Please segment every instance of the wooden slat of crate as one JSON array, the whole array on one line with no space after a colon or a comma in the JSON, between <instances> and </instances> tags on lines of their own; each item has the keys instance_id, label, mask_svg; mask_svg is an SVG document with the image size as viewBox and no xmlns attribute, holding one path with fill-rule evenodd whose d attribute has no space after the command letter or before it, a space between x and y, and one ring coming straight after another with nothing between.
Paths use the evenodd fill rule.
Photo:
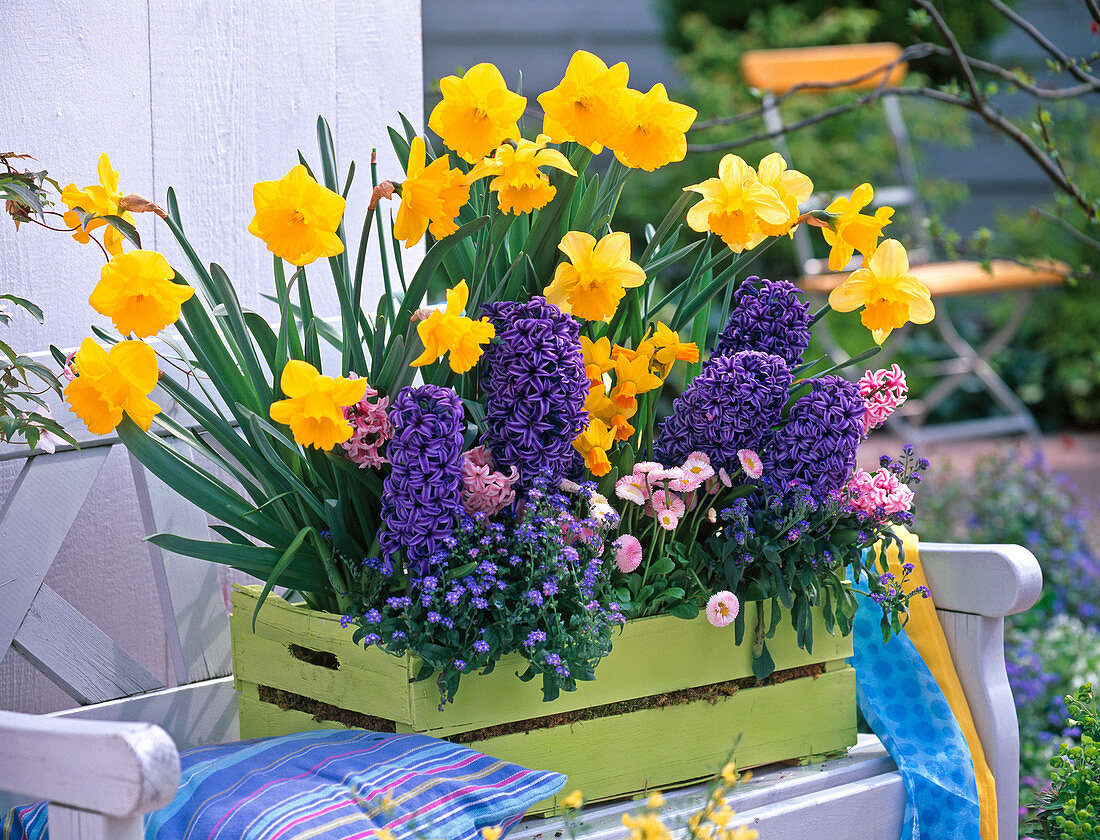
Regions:
<instances>
[{"instance_id":1,"label":"wooden slat of crate","mask_svg":"<svg viewBox=\"0 0 1100 840\"><path fill-rule=\"evenodd\" d=\"M713 628L702 618L691 622L664 616L633 621L615 638L612 654L599 664L597 681L579 683L577 691L562 694L551 706L542 703L538 682L522 683L514 675L527 667L519 655L502 658L493 674L464 679L455 701L440 711L438 690L433 680L410 682L419 667L415 659L392 657L376 649L364 649L351 643L351 631L340 627L338 617L314 613L271 596L260 612L254 635L249 627L258 592L255 588L241 588L234 592L234 670L238 681L277 688L349 710L397 721L417 731L444 737L451 734L682 689L751 676L751 646L733 644L733 630ZM811 656L797 647L790 623L784 623L768 646L779 670L837 661L851 655L851 639L826 634L820 614L816 615L815 650ZM289 655L290 643L335 654L339 662L338 671L308 664ZM750 628L755 618L755 603L744 606Z\"/></svg>"},{"instance_id":2,"label":"wooden slat of crate","mask_svg":"<svg viewBox=\"0 0 1100 840\"><path fill-rule=\"evenodd\" d=\"M855 676L850 666L818 676L802 678L775 685L749 688L714 703L703 700L491 738L467 744L473 749L532 769L549 769L566 774L569 780L560 795L537 804L531 814L548 813L556 808L562 796L579 787L589 803L648 790L665 789L707 777L720 767L736 744L733 757L741 770L796 757L806 760L841 753L857 740L854 702ZM341 728L341 723L315 721L308 714L258 701L255 686L244 685L240 700L241 738L282 735L312 729Z\"/></svg>"}]
</instances>

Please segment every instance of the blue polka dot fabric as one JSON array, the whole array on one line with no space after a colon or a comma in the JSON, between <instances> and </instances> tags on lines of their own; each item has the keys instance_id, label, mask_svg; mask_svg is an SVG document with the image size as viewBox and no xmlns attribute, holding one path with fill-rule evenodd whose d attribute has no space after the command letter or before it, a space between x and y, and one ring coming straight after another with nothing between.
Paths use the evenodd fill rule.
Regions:
<instances>
[{"instance_id":1,"label":"blue polka dot fabric","mask_svg":"<svg viewBox=\"0 0 1100 840\"><path fill-rule=\"evenodd\" d=\"M856 671L858 704L866 721L891 754L900 771L909 796L901 840L980 840L978 795L971 754L955 718L934 677L907 636L896 637L884 644L879 624L880 613L872 604L863 603L855 619L853 665Z\"/></svg>"}]
</instances>

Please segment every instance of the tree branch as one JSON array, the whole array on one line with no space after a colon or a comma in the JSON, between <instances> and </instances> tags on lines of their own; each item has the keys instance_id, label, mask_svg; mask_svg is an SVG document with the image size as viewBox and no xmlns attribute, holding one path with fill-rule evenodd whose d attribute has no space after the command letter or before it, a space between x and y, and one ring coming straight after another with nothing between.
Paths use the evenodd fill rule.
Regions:
<instances>
[{"instance_id":1,"label":"tree branch","mask_svg":"<svg viewBox=\"0 0 1100 840\"><path fill-rule=\"evenodd\" d=\"M1075 61L1062 51L1032 24L1009 7L1000 0L985 0L1002 15L1035 41L1038 45L1077 78L1081 81L1100 84L1100 80L1081 69Z\"/></svg>"}]
</instances>

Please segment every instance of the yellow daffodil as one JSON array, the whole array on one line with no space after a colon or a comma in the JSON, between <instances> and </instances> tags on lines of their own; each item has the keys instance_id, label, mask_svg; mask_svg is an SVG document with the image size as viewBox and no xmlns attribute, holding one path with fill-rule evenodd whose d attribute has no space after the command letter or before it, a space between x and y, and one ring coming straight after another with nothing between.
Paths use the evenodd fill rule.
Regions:
<instances>
[{"instance_id":1,"label":"yellow daffodil","mask_svg":"<svg viewBox=\"0 0 1100 840\"><path fill-rule=\"evenodd\" d=\"M149 346L139 341L121 341L106 351L91 338L85 338L73 359L72 366L77 375L65 388L64 395L73 412L83 421L92 434L105 435L117 428L125 412L142 430L149 430L153 418L160 410L160 406L148 397L158 381L158 369L155 352Z\"/></svg>"},{"instance_id":2,"label":"yellow daffodil","mask_svg":"<svg viewBox=\"0 0 1100 840\"><path fill-rule=\"evenodd\" d=\"M495 327L486 317L476 321L461 314L467 306L469 294L465 279L447 293L446 311L435 310L424 320L417 325L418 333L425 347L424 352L410 364L419 367L433 362L450 352L449 364L454 373L465 373L474 367L483 352L482 345L486 344L495 336Z\"/></svg>"},{"instance_id":3,"label":"yellow daffodil","mask_svg":"<svg viewBox=\"0 0 1100 840\"><path fill-rule=\"evenodd\" d=\"M729 153L720 160L719 176L683 189L698 193L704 197L690 209L687 215L688 225L697 232L711 231L718 236L736 253L753 248L766 237L759 225L781 225L788 219L789 211L776 190L760 182L755 171L740 157Z\"/></svg>"},{"instance_id":4,"label":"yellow daffodil","mask_svg":"<svg viewBox=\"0 0 1100 840\"><path fill-rule=\"evenodd\" d=\"M84 245L90 241L89 232L104 226L103 241L105 249L113 256L123 252L123 238L121 233L102 218L91 219L84 227L76 209L99 216L116 215L133 224L134 218L130 212L120 212L119 203L124 196L119 187L119 173L113 169L107 153L102 153L99 159L98 170L99 183L80 189L72 182L62 190L62 200L69 209L63 216L64 223L73 231L73 238Z\"/></svg>"},{"instance_id":5,"label":"yellow daffodil","mask_svg":"<svg viewBox=\"0 0 1100 840\"><path fill-rule=\"evenodd\" d=\"M556 189L538 168L545 166L556 168L574 177L578 174L559 150L545 148L550 138L543 134L534 141L520 139L514 146L506 143L495 150L492 157L479 162L470 172L468 178L471 182L483 177L494 176L489 185L489 189L497 193L499 208L503 212L517 215L543 207L553 199Z\"/></svg>"},{"instance_id":6,"label":"yellow daffodil","mask_svg":"<svg viewBox=\"0 0 1100 840\"><path fill-rule=\"evenodd\" d=\"M645 274L639 265L630 260L630 241L628 233L610 232L597 242L594 237L584 232L569 231L562 240L558 248L568 257L568 261L557 265L552 284L544 289L546 299L564 312L586 320L610 321L627 288L639 287L645 280Z\"/></svg>"},{"instance_id":7,"label":"yellow daffodil","mask_svg":"<svg viewBox=\"0 0 1100 840\"><path fill-rule=\"evenodd\" d=\"M554 88L539 95L537 99L544 112L543 132L555 142L575 141L588 148L595 154L599 154L603 148L621 129L626 106L629 70L626 64L621 62L609 68L600 58L582 49L573 54L561 83Z\"/></svg>"},{"instance_id":8,"label":"yellow daffodil","mask_svg":"<svg viewBox=\"0 0 1100 840\"><path fill-rule=\"evenodd\" d=\"M672 367L676 361L683 361L691 363L697 363L699 359L699 349L695 343L684 343L680 341L678 332L672 330L663 323L658 322L654 334L642 342L652 345L652 362L657 368L659 375L663 378L667 377Z\"/></svg>"},{"instance_id":9,"label":"yellow daffodil","mask_svg":"<svg viewBox=\"0 0 1100 840\"><path fill-rule=\"evenodd\" d=\"M934 318L935 312L928 289L910 272L906 249L897 240L887 239L881 243L865 265L851 274L841 285L833 289L829 297L829 305L838 312L852 311L862 306L861 321L871 332L876 343L881 345L893 329L899 328L909 321L918 324L928 323Z\"/></svg>"},{"instance_id":10,"label":"yellow daffodil","mask_svg":"<svg viewBox=\"0 0 1100 840\"><path fill-rule=\"evenodd\" d=\"M663 85L658 82L646 93L628 89L624 98L625 108L622 125L610 144L618 160L627 167L651 171L673 162L682 161L686 155L686 133L696 118L698 111L685 105L670 101Z\"/></svg>"},{"instance_id":11,"label":"yellow daffodil","mask_svg":"<svg viewBox=\"0 0 1100 840\"><path fill-rule=\"evenodd\" d=\"M787 219L779 224L771 224L761 218L759 222L760 231L768 236L779 236L791 233L799 216L799 205L807 200L813 192L813 183L805 174L789 168L786 161L779 153L772 153L761 160L758 166L758 179L761 183L774 189L787 209Z\"/></svg>"},{"instance_id":12,"label":"yellow daffodil","mask_svg":"<svg viewBox=\"0 0 1100 840\"><path fill-rule=\"evenodd\" d=\"M561 804L562 808L568 810L579 810L582 806L584 802L581 790L575 790L562 799Z\"/></svg>"},{"instance_id":13,"label":"yellow daffodil","mask_svg":"<svg viewBox=\"0 0 1100 840\"><path fill-rule=\"evenodd\" d=\"M828 264L829 269L833 271L843 270L852 258L854 251L858 251L866 258L870 257L874 252L883 227L890 223L895 210L886 206L878 208L873 217L859 212L872 201L874 193L870 184L864 183L857 187L849 198L838 197L826 207L826 212L839 216L833 223L833 229L823 228L822 232L826 241L831 247Z\"/></svg>"},{"instance_id":14,"label":"yellow daffodil","mask_svg":"<svg viewBox=\"0 0 1100 840\"><path fill-rule=\"evenodd\" d=\"M100 280L89 298L89 303L98 312L110 318L123 336L132 333L140 338L151 336L179 319L182 304L193 296L194 290L187 285L173 282L175 273L165 258L158 252L137 249L114 256L102 267Z\"/></svg>"},{"instance_id":15,"label":"yellow daffodil","mask_svg":"<svg viewBox=\"0 0 1100 840\"><path fill-rule=\"evenodd\" d=\"M345 209L345 200L338 194L321 185L312 178L304 165L298 164L279 180L257 182L253 188L254 216L248 226L248 231L262 240L273 254L297 266L307 265L322 257L332 257L343 252L343 244L336 232Z\"/></svg>"},{"instance_id":16,"label":"yellow daffodil","mask_svg":"<svg viewBox=\"0 0 1100 840\"><path fill-rule=\"evenodd\" d=\"M614 365L614 361L611 357L611 345L609 339L605 336L594 342L586 336L581 335L580 340L583 361L590 385L603 387L603 374L611 370Z\"/></svg>"},{"instance_id":17,"label":"yellow daffodil","mask_svg":"<svg viewBox=\"0 0 1100 840\"><path fill-rule=\"evenodd\" d=\"M625 354L620 354L615 361L614 372L616 384L611 393L611 400L620 407L627 408L635 402L637 396L661 387L664 379L651 371L652 356L648 353L635 353L631 359Z\"/></svg>"},{"instance_id":18,"label":"yellow daffodil","mask_svg":"<svg viewBox=\"0 0 1100 840\"><path fill-rule=\"evenodd\" d=\"M366 378L353 379L325 376L306 361L290 360L283 369L280 379L280 388L287 398L273 403L270 407L270 417L277 422L289 426L296 443L303 446L327 450L351 438L353 430L342 409L358 402L363 398L367 384Z\"/></svg>"},{"instance_id":19,"label":"yellow daffodil","mask_svg":"<svg viewBox=\"0 0 1100 840\"><path fill-rule=\"evenodd\" d=\"M593 475L599 477L607 474L612 467L607 455L615 440L614 430L603 421L597 418L591 418L589 425L573 442L573 446L584 458L585 465Z\"/></svg>"},{"instance_id":20,"label":"yellow daffodil","mask_svg":"<svg viewBox=\"0 0 1100 840\"><path fill-rule=\"evenodd\" d=\"M636 431L629 421L636 414L638 407L636 399L625 407L616 404L607 396L603 383L590 387L589 393L584 406L590 417L600 419L613 429L615 440L628 440Z\"/></svg>"},{"instance_id":21,"label":"yellow daffodil","mask_svg":"<svg viewBox=\"0 0 1100 840\"><path fill-rule=\"evenodd\" d=\"M440 79L442 99L432 111L428 124L447 146L471 164L480 161L507 139L516 140L520 137L517 123L526 106L527 99L509 90L499 69L490 63L479 63L468 70L461 78L451 75Z\"/></svg>"},{"instance_id":22,"label":"yellow daffodil","mask_svg":"<svg viewBox=\"0 0 1100 840\"><path fill-rule=\"evenodd\" d=\"M426 166L426 147L423 138L415 137L411 144L405 179L400 186L401 203L393 227L393 237L404 241L406 248L413 247L428 230L439 240L457 231L455 219L469 198L469 187L466 174L450 167L447 155L441 156Z\"/></svg>"}]
</instances>

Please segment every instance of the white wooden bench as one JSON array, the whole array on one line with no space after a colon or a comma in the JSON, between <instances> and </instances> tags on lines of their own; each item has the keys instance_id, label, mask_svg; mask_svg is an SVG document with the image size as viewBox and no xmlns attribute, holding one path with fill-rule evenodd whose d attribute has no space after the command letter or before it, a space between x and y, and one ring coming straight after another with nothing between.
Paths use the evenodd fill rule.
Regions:
<instances>
[{"instance_id":1,"label":"white wooden bench","mask_svg":"<svg viewBox=\"0 0 1100 840\"><path fill-rule=\"evenodd\" d=\"M171 802L178 782L178 750L201 744L226 742L238 738L222 580L215 567L148 547L168 635L172 671L165 686L42 581L116 439L84 437L84 450L29 457L15 449L0 451L0 459L21 459L22 469L0 512L0 658L14 647L81 705L45 716L0 711L0 792L0 815L12 804L48 798L52 840L140 838L143 814ZM969 546L925 543L920 551L974 718L998 785L998 812L1002 839L1016 837L1019 735L1003 657L1003 618L1031 607L1042 588L1039 566L1027 549L1006 545ZM815 829L831 839L897 840L906 797L900 777L878 740L864 735L849 757L805 768L783 767L762 771L732 798L742 820L760 827L766 840L812 836ZM143 525L148 533L165 530L203 537L209 528L204 514L186 504L132 461ZM620 814L629 804L594 807L584 818L598 837L621 836ZM515 837L553 836L553 821L535 821L517 828ZM699 799L697 787L669 795L670 808L684 811Z\"/></svg>"}]
</instances>

